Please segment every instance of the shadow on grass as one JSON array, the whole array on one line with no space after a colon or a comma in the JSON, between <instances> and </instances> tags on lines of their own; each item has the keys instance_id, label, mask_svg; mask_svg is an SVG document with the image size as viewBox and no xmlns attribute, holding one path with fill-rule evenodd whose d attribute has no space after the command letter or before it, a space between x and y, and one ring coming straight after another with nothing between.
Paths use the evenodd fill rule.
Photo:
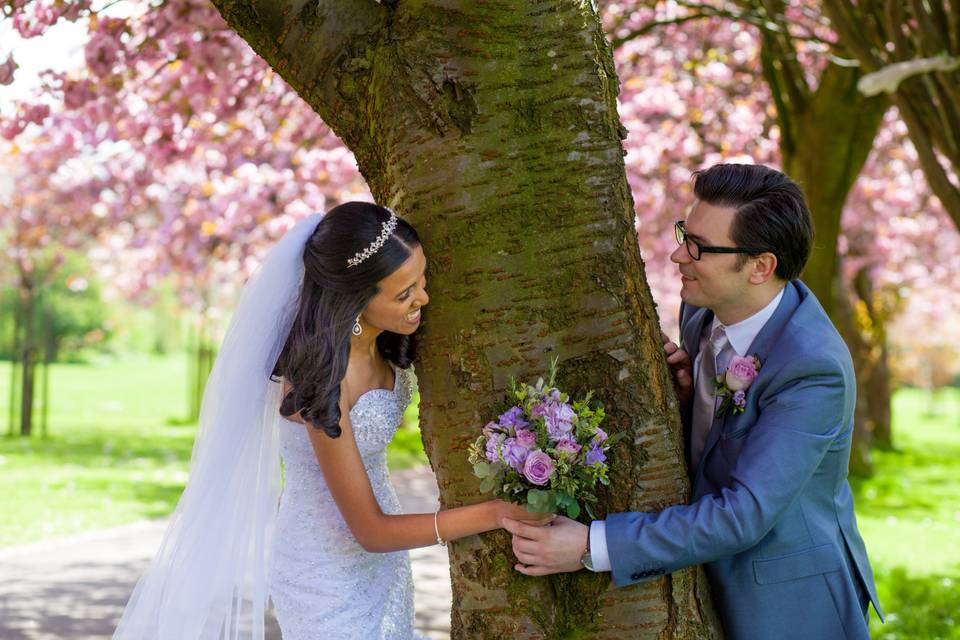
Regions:
<instances>
[{"instance_id":1,"label":"shadow on grass","mask_svg":"<svg viewBox=\"0 0 960 640\"><path fill-rule=\"evenodd\" d=\"M44 463L57 465L102 466L114 467L123 466L135 460L149 460L161 464L186 461L190 458L194 436L193 430L176 429L175 434L169 430L137 433L84 430L48 438L3 437L0 441L0 452L43 460Z\"/></svg>"},{"instance_id":2,"label":"shadow on grass","mask_svg":"<svg viewBox=\"0 0 960 640\"><path fill-rule=\"evenodd\" d=\"M876 577L880 599L887 622L882 625L873 613L871 619L871 637L875 640L960 640L960 575L947 576L939 575L912 577L902 568L896 568L891 571L878 573Z\"/></svg>"},{"instance_id":3,"label":"shadow on grass","mask_svg":"<svg viewBox=\"0 0 960 640\"><path fill-rule=\"evenodd\" d=\"M855 497L858 514L877 516L895 515L902 516L912 515L917 516L928 515L938 512L957 499L956 479L960 464L960 447L939 442L937 447L924 448L916 447L873 452L876 474L868 479L851 477L850 482Z\"/></svg>"}]
</instances>

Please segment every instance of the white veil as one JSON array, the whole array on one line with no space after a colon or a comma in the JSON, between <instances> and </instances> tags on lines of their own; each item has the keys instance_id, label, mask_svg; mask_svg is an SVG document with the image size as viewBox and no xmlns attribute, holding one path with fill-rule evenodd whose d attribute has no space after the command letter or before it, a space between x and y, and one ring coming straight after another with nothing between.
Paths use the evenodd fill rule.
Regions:
<instances>
[{"instance_id":1,"label":"white veil","mask_svg":"<svg viewBox=\"0 0 960 640\"><path fill-rule=\"evenodd\" d=\"M297 223L269 252L264 262L245 285L205 389L188 482L165 533L160 550L132 593L113 640L262 640L264 636L264 612L268 596L268 562L281 485L277 421L281 396L280 385L269 378L295 316L303 274L303 248L322 216L318 213Z\"/></svg>"}]
</instances>

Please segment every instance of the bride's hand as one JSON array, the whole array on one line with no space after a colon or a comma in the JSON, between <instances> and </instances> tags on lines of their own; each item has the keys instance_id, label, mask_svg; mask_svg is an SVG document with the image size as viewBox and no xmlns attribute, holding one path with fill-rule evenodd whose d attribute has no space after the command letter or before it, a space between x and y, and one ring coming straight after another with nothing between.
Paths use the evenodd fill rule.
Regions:
<instances>
[{"instance_id":1,"label":"bride's hand","mask_svg":"<svg viewBox=\"0 0 960 640\"><path fill-rule=\"evenodd\" d=\"M553 521L556 515L551 513L537 513L529 511L524 506L514 504L500 500L495 500L494 503L496 509L498 526L503 527L504 518L508 518L534 526L542 526L548 524Z\"/></svg>"}]
</instances>

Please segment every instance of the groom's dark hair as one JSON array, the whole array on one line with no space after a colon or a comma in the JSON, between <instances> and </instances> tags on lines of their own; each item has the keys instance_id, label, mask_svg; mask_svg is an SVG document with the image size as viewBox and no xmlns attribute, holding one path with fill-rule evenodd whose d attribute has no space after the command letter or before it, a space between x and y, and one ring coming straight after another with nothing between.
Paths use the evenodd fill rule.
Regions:
<instances>
[{"instance_id":1,"label":"groom's dark hair","mask_svg":"<svg viewBox=\"0 0 960 640\"><path fill-rule=\"evenodd\" d=\"M694 173L694 192L697 198L712 205L737 209L729 234L736 246L758 249L757 253L770 252L777 257L776 277L786 281L799 277L810 255L814 237L814 229L810 213L802 191L796 183L783 173L761 165L719 164ZM741 254L737 266L739 270L749 256Z\"/></svg>"},{"instance_id":2,"label":"groom's dark hair","mask_svg":"<svg viewBox=\"0 0 960 640\"><path fill-rule=\"evenodd\" d=\"M340 435L340 385L345 375L349 358L351 332L356 319L379 290L379 282L391 274L405 262L420 243L417 233L409 223L398 217L394 229L382 244L355 266L348 266L348 261L367 250L381 234L392 214L387 208L365 202L348 202L335 207L323 216L303 249L304 278L294 322L272 373L274 378L284 377L292 385L279 406L281 415L288 417L296 414L334 438ZM415 357L415 334L403 335L385 330L376 337L379 354L399 368L408 368Z\"/></svg>"}]
</instances>

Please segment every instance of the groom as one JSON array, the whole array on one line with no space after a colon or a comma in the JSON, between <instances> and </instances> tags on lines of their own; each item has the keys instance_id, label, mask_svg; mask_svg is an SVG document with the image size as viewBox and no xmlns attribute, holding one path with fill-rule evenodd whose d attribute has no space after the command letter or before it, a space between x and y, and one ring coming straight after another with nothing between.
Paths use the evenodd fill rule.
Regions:
<instances>
[{"instance_id":1,"label":"groom","mask_svg":"<svg viewBox=\"0 0 960 640\"><path fill-rule=\"evenodd\" d=\"M797 279L810 253L813 236L812 221L800 188L782 173L759 165L718 165L694 175L696 201L685 222L676 222L678 249L671 255L681 274L681 348L664 340L683 411L685 450L692 483L692 502L655 512L615 513L588 526L560 517L551 526L536 528L509 520L519 572L535 576L580 570L611 571L616 587L647 581L692 565L704 564L728 639L831 640L868 638L868 606L871 601L880 615L872 573L856 523L847 474L852 435L855 381L849 352L812 292ZM716 398L713 377L728 370L727 383Z\"/></svg>"}]
</instances>

